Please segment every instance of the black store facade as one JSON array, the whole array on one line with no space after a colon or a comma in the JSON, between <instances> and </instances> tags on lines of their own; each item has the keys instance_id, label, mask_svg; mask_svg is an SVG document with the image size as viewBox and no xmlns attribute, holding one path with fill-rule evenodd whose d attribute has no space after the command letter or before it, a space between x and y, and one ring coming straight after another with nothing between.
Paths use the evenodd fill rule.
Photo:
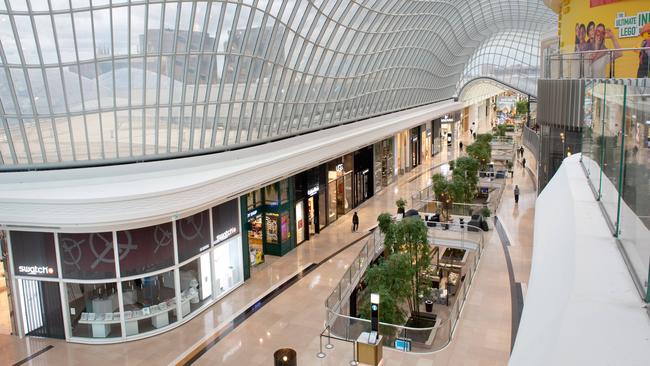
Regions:
<instances>
[{"instance_id":1,"label":"black store facade","mask_svg":"<svg viewBox=\"0 0 650 366\"><path fill-rule=\"evenodd\" d=\"M295 191L295 212L296 242L298 245L319 233L327 224L327 166L324 164L317 167L310 169L299 174L294 177Z\"/></svg>"},{"instance_id":2,"label":"black store facade","mask_svg":"<svg viewBox=\"0 0 650 366\"><path fill-rule=\"evenodd\" d=\"M174 328L186 322L228 294L244 282L244 266L239 214L239 199L234 199L218 205L182 214L175 218L145 227L135 225L94 232L57 232L14 230L8 231L8 246L13 298L20 334L63 339L74 342L91 343L116 343L149 337Z\"/></svg>"}]
</instances>

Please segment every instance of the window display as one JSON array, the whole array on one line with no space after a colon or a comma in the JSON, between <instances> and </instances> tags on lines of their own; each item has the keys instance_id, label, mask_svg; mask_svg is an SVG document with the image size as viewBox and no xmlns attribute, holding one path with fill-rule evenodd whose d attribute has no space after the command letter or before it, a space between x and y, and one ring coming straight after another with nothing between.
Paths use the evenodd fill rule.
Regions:
<instances>
[{"instance_id":1,"label":"window display","mask_svg":"<svg viewBox=\"0 0 650 366\"><path fill-rule=\"evenodd\" d=\"M62 233L58 234L62 273L64 278L87 280L88 279L98 279L115 278L115 262L113 240L112 232L104 232L102 233L92 233L74 234Z\"/></svg>"},{"instance_id":2,"label":"window display","mask_svg":"<svg viewBox=\"0 0 650 366\"><path fill-rule=\"evenodd\" d=\"M260 264L264 262L263 243L263 235L262 214L257 213L257 209L256 211L249 212L248 231L248 237L250 256L250 262L251 266L255 266Z\"/></svg>"},{"instance_id":3,"label":"window display","mask_svg":"<svg viewBox=\"0 0 650 366\"><path fill-rule=\"evenodd\" d=\"M66 288L68 303L68 310L70 322L70 327L73 337L96 338L122 337L120 320L119 303L116 283L111 283L93 284L67 283Z\"/></svg>"},{"instance_id":4,"label":"window display","mask_svg":"<svg viewBox=\"0 0 650 366\"><path fill-rule=\"evenodd\" d=\"M164 273L152 276L148 276L128 281L122 282L122 288L126 326L126 335L129 336L147 332L162 328L177 321L178 317L174 280L174 271L169 271ZM181 310L183 315L190 314L190 301L199 302L198 280L194 279L189 282L188 288L181 292Z\"/></svg>"},{"instance_id":5,"label":"window display","mask_svg":"<svg viewBox=\"0 0 650 366\"><path fill-rule=\"evenodd\" d=\"M212 292L212 277L210 271L210 253L204 253L198 258L179 268L179 272L181 293L185 293L188 294L196 289L198 292L198 296L189 301L190 313L200 308L213 299ZM183 314L184 316L188 314Z\"/></svg>"},{"instance_id":6,"label":"window display","mask_svg":"<svg viewBox=\"0 0 650 366\"><path fill-rule=\"evenodd\" d=\"M132 276L154 271L172 266L174 262L173 232L171 223L158 224L160 225L117 232L117 236L120 264L120 272L123 277Z\"/></svg>"},{"instance_id":7,"label":"window display","mask_svg":"<svg viewBox=\"0 0 650 366\"><path fill-rule=\"evenodd\" d=\"M243 281L243 276L241 264L241 238L237 237L229 240L221 244L215 249L213 266L216 296L219 296L228 291Z\"/></svg>"},{"instance_id":8,"label":"window display","mask_svg":"<svg viewBox=\"0 0 650 366\"><path fill-rule=\"evenodd\" d=\"M209 214L207 210L191 216L180 219L176 221L177 238L179 261L184 261L210 248L211 239L210 241Z\"/></svg>"},{"instance_id":9,"label":"window display","mask_svg":"<svg viewBox=\"0 0 650 366\"><path fill-rule=\"evenodd\" d=\"M304 201L300 201L296 203L295 208L296 226L297 244L302 243L305 239L305 231L304 208ZM312 219L310 216L310 222Z\"/></svg>"},{"instance_id":10,"label":"window display","mask_svg":"<svg viewBox=\"0 0 650 366\"><path fill-rule=\"evenodd\" d=\"M266 242L270 244L278 244L278 214L274 213L265 213L266 236Z\"/></svg>"},{"instance_id":11,"label":"window display","mask_svg":"<svg viewBox=\"0 0 650 366\"><path fill-rule=\"evenodd\" d=\"M291 235L290 220L290 216L289 212L283 211L280 216L281 226L281 242L285 242L290 239Z\"/></svg>"}]
</instances>

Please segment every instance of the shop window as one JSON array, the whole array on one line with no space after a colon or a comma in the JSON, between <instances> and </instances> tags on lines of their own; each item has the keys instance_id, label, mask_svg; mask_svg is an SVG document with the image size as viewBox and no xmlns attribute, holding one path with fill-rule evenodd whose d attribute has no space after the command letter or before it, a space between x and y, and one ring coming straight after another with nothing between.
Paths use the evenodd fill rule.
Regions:
<instances>
[{"instance_id":1,"label":"shop window","mask_svg":"<svg viewBox=\"0 0 650 366\"><path fill-rule=\"evenodd\" d=\"M174 277L174 270L157 275L144 277L128 281L122 282L123 300L124 304L125 330L127 336L135 335L152 331L163 328L177 321L179 316L175 294ZM198 281L189 283L189 288L181 293L181 311L184 316L190 313L190 302L199 300Z\"/></svg>"},{"instance_id":2,"label":"shop window","mask_svg":"<svg viewBox=\"0 0 650 366\"><path fill-rule=\"evenodd\" d=\"M123 277L137 275L162 269L167 267L171 267L174 263L173 234L171 222L159 225L136 229L117 232L117 236L120 264L120 272Z\"/></svg>"},{"instance_id":3,"label":"shop window","mask_svg":"<svg viewBox=\"0 0 650 366\"><path fill-rule=\"evenodd\" d=\"M262 217L263 215L256 210L248 212L248 234L247 232L248 237L250 256L249 258L251 266L255 266L264 262L263 243L263 224Z\"/></svg>"},{"instance_id":4,"label":"shop window","mask_svg":"<svg viewBox=\"0 0 650 366\"><path fill-rule=\"evenodd\" d=\"M278 244L278 214L274 213L265 213L266 236L266 243L273 244Z\"/></svg>"},{"instance_id":5,"label":"shop window","mask_svg":"<svg viewBox=\"0 0 650 366\"><path fill-rule=\"evenodd\" d=\"M273 205L278 205L278 202L279 196L277 188L277 184L272 184L270 185L269 185L264 188L265 192L265 197L264 195L265 203L266 205L275 206Z\"/></svg>"},{"instance_id":6,"label":"shop window","mask_svg":"<svg viewBox=\"0 0 650 366\"><path fill-rule=\"evenodd\" d=\"M290 221L290 216L289 212L283 211L280 216L281 228L281 242L285 242L289 240L290 238L290 234L291 230L290 225L291 219Z\"/></svg>"},{"instance_id":7,"label":"shop window","mask_svg":"<svg viewBox=\"0 0 650 366\"><path fill-rule=\"evenodd\" d=\"M288 202L289 198L289 181L287 180L283 180L279 182L280 188L281 203L283 204Z\"/></svg>"},{"instance_id":8,"label":"shop window","mask_svg":"<svg viewBox=\"0 0 650 366\"><path fill-rule=\"evenodd\" d=\"M213 239L212 237L214 243L219 243L239 234L239 213L237 199L234 199L230 201L214 207L212 209Z\"/></svg>"},{"instance_id":9,"label":"shop window","mask_svg":"<svg viewBox=\"0 0 650 366\"><path fill-rule=\"evenodd\" d=\"M243 282L241 251L241 237L236 237L224 242L217 247L214 252L214 261L213 265L215 285L216 292L215 296L219 296L224 293Z\"/></svg>"},{"instance_id":10,"label":"shop window","mask_svg":"<svg viewBox=\"0 0 650 366\"><path fill-rule=\"evenodd\" d=\"M64 278L75 279L107 279L116 277L113 236L112 232L103 232L101 233L84 233L80 234L72 233L62 233L58 234L60 258L61 258L62 274Z\"/></svg>"},{"instance_id":11,"label":"shop window","mask_svg":"<svg viewBox=\"0 0 650 366\"><path fill-rule=\"evenodd\" d=\"M92 338L113 338L122 336L121 330L118 293L116 283L87 284L73 283L66 283L66 288L71 331L73 337Z\"/></svg>"},{"instance_id":12,"label":"shop window","mask_svg":"<svg viewBox=\"0 0 650 366\"><path fill-rule=\"evenodd\" d=\"M45 277L58 277L58 269L56 259L56 252L54 242L54 235L51 233L18 231L11 231L10 235L15 274L22 276Z\"/></svg>"},{"instance_id":13,"label":"shop window","mask_svg":"<svg viewBox=\"0 0 650 366\"><path fill-rule=\"evenodd\" d=\"M179 261L182 262L210 248L209 214L207 210L191 216L177 220L176 223L176 227Z\"/></svg>"},{"instance_id":14,"label":"shop window","mask_svg":"<svg viewBox=\"0 0 650 366\"><path fill-rule=\"evenodd\" d=\"M185 294L193 293L196 289L198 296L191 298L189 302L190 312L194 312L206 303L213 299L212 288L212 281L210 261L210 253L208 252L203 254L198 258L181 267L179 271L181 292Z\"/></svg>"},{"instance_id":15,"label":"shop window","mask_svg":"<svg viewBox=\"0 0 650 366\"><path fill-rule=\"evenodd\" d=\"M262 205L263 204L262 199L262 192L261 190L258 190L248 193L247 198L247 210L251 210Z\"/></svg>"}]
</instances>

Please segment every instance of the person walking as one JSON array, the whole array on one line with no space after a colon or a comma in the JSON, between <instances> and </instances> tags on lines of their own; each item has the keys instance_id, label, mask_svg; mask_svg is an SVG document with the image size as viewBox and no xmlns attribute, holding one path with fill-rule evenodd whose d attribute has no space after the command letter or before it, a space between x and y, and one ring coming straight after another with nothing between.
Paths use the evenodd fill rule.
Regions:
<instances>
[{"instance_id":1,"label":"person walking","mask_svg":"<svg viewBox=\"0 0 650 366\"><path fill-rule=\"evenodd\" d=\"M518 185L516 185L514 189L514 193L515 203L518 204L518 203L520 192Z\"/></svg>"},{"instance_id":2,"label":"person walking","mask_svg":"<svg viewBox=\"0 0 650 366\"><path fill-rule=\"evenodd\" d=\"M526 168L526 160L525 156L522 160L522 164L524 169Z\"/></svg>"},{"instance_id":3,"label":"person walking","mask_svg":"<svg viewBox=\"0 0 650 366\"><path fill-rule=\"evenodd\" d=\"M359 219L359 218L356 211L355 211L352 218L352 231L354 232L358 231Z\"/></svg>"},{"instance_id":4,"label":"person walking","mask_svg":"<svg viewBox=\"0 0 650 366\"><path fill-rule=\"evenodd\" d=\"M461 152L463 151L463 143L461 140L459 143L459 147Z\"/></svg>"}]
</instances>

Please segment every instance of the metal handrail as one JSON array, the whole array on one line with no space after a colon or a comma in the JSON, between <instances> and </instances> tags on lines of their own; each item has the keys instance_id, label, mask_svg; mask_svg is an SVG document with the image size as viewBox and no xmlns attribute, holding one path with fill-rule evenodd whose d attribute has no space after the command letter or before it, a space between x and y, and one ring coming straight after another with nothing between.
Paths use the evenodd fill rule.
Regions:
<instances>
[{"instance_id":1,"label":"metal handrail","mask_svg":"<svg viewBox=\"0 0 650 366\"><path fill-rule=\"evenodd\" d=\"M649 51L650 47L634 47L630 48L619 48L596 50L569 52L562 52L546 55L544 75L545 78L555 78L564 79L565 75L571 78L602 78L604 77L611 78L615 77L616 63L616 59L626 52L630 52ZM592 54L600 54L607 55L609 59L608 75L597 76L591 75L586 75L587 65L584 64L588 62ZM552 67L554 62L559 62L558 69L554 72ZM566 66L569 70L565 74L565 61L570 62ZM574 68L573 66L575 62L579 62L579 66ZM624 77L637 77L629 75ZM650 66L647 72L650 72Z\"/></svg>"},{"instance_id":2,"label":"metal handrail","mask_svg":"<svg viewBox=\"0 0 650 366\"><path fill-rule=\"evenodd\" d=\"M467 280L458 285L457 300L450 309L450 316L442 320L437 320L435 325L431 327L419 328L380 322L380 325L394 330L392 337L407 337L408 333L414 334L437 331L445 328L449 323L449 333L443 334L442 345L434 346L435 336L431 343L414 341L414 345L420 346L420 350L411 350L420 353L435 352L445 347L451 340L467 297L469 289L477 272L477 267L483 252L485 237L484 233L478 228L465 224L449 224L451 230L445 230L441 228L427 228L431 231L442 230L449 232L459 233L463 248L465 242L473 242L476 246L476 254L470 262L466 275ZM365 271L360 267L353 282L347 271L326 302L326 331L331 332L336 332L337 325L341 319L348 322L344 326L343 334L338 334L346 340L357 340L354 336L350 337L350 331L356 331L352 327L352 323L370 325L370 320L353 317L339 312L342 300L346 298L340 295L349 292L346 290L355 288L358 282ZM383 245L383 237L374 235L364 246L350 268L353 268L359 257L368 257L369 253L367 249L371 246ZM474 238L470 238L465 235L469 227L475 228L479 234ZM337 303L331 308L329 300L333 296L337 298ZM366 260L364 268L372 261ZM389 342L391 337L386 337L384 341ZM342 284L348 288L342 290ZM381 240L372 240L377 238Z\"/></svg>"}]
</instances>

